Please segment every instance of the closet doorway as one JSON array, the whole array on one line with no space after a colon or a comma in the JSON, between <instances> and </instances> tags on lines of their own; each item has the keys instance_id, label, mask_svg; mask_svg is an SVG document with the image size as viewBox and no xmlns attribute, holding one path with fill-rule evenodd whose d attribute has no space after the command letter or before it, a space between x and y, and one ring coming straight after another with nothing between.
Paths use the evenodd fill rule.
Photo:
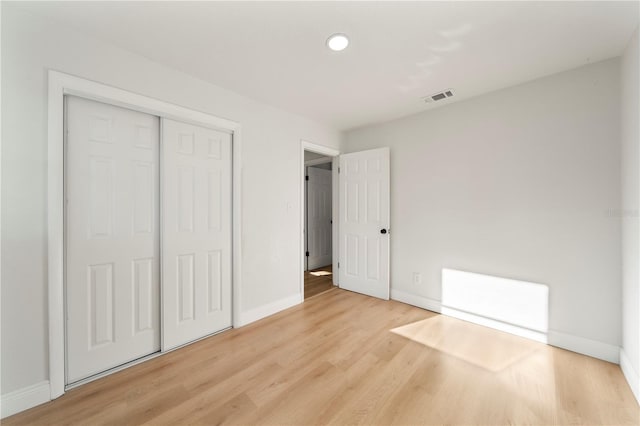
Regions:
<instances>
[{"instance_id":1,"label":"closet doorway","mask_svg":"<svg viewBox=\"0 0 640 426\"><path fill-rule=\"evenodd\" d=\"M239 229L231 217L239 214L239 202L231 196L235 188L236 140L234 136L240 128L235 123L85 80L52 71L50 75L49 145L49 285L51 398L63 395L65 390L231 327L233 323L232 294L238 291L233 272L240 264L232 254Z\"/></svg>"}]
</instances>

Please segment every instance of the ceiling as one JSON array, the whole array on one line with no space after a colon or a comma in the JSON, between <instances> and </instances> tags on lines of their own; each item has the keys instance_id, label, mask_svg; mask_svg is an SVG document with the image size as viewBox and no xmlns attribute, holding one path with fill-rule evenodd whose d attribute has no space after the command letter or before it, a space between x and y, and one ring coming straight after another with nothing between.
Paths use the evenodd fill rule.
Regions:
<instances>
[{"instance_id":1,"label":"ceiling","mask_svg":"<svg viewBox=\"0 0 640 426\"><path fill-rule=\"evenodd\" d=\"M561 71L620 55L638 24L638 2L608 2L187 2L43 2L18 5L68 26L219 86L343 130L404 116ZM330 52L325 45L326 37L337 32L349 34L351 45L342 52ZM433 104L426 104L421 97L449 88L454 89L455 97Z\"/></svg>"}]
</instances>

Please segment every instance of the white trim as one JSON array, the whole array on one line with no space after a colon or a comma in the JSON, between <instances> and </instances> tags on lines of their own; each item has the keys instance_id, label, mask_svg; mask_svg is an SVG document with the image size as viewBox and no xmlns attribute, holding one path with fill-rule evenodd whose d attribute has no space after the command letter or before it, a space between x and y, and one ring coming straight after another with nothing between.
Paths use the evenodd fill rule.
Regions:
<instances>
[{"instance_id":1,"label":"white trim","mask_svg":"<svg viewBox=\"0 0 640 426\"><path fill-rule=\"evenodd\" d=\"M241 221L242 215L242 164L241 157L242 153L241 136L241 129L239 125L234 130L232 137L232 233L232 323L234 327L240 327L240 314L242 311L241 296L242 298L242 252L241 248L242 236L242 225Z\"/></svg>"},{"instance_id":2,"label":"white trim","mask_svg":"<svg viewBox=\"0 0 640 426\"><path fill-rule=\"evenodd\" d=\"M398 290L391 288L390 295L390 299L397 301L421 308L437 313L441 313L441 305L440 301L433 299L408 293L403 291Z\"/></svg>"},{"instance_id":3,"label":"white trim","mask_svg":"<svg viewBox=\"0 0 640 426\"><path fill-rule=\"evenodd\" d=\"M340 248L339 239L339 207L340 199L339 172L340 155L333 157L332 166L332 219L333 223L332 246L332 270L334 271L332 274L332 282L334 286L339 286L338 278L339 252Z\"/></svg>"},{"instance_id":4,"label":"white trim","mask_svg":"<svg viewBox=\"0 0 640 426\"><path fill-rule=\"evenodd\" d=\"M131 92L49 69L48 78L48 271L49 315L49 372L50 400L63 395L65 386L64 373L65 360L64 333L63 275L64 269L64 212L63 208L64 184L63 157L64 153L63 134L63 123L64 113L63 102L65 94L74 95L163 117L198 125L216 128L233 134L233 232L232 282L233 294L233 325L238 325L241 306L241 180L241 131L239 123Z\"/></svg>"},{"instance_id":5,"label":"white trim","mask_svg":"<svg viewBox=\"0 0 640 426\"><path fill-rule=\"evenodd\" d=\"M64 156L63 132L65 80L57 73L49 70L48 105L48 241L48 281L49 313L49 368L50 398L55 399L63 394L65 384L64 373L65 369L64 326L64 275L64 212L63 208L64 180L63 160Z\"/></svg>"},{"instance_id":6,"label":"white trim","mask_svg":"<svg viewBox=\"0 0 640 426\"><path fill-rule=\"evenodd\" d=\"M553 330L549 330L546 334L536 331L454 309L449 307L443 306L439 300L416 295L391 288L391 299L438 313L520 336L585 355L618 364L619 360L619 348L613 345Z\"/></svg>"},{"instance_id":7,"label":"white trim","mask_svg":"<svg viewBox=\"0 0 640 426\"><path fill-rule=\"evenodd\" d=\"M1 410L1 418L5 418L14 414L47 402L50 400L50 386L49 381L43 381L33 385L14 391L2 396L0 400Z\"/></svg>"},{"instance_id":8,"label":"white trim","mask_svg":"<svg viewBox=\"0 0 640 426\"><path fill-rule=\"evenodd\" d=\"M306 160L304 163L305 166L312 166L322 164L331 163L333 159L332 157L323 157L319 158L310 160Z\"/></svg>"},{"instance_id":9,"label":"white trim","mask_svg":"<svg viewBox=\"0 0 640 426\"><path fill-rule=\"evenodd\" d=\"M295 294L286 298L266 304L239 314L239 322L238 326L244 326L289 308L297 305L303 302L304 296L299 294Z\"/></svg>"},{"instance_id":10,"label":"white trim","mask_svg":"<svg viewBox=\"0 0 640 426\"><path fill-rule=\"evenodd\" d=\"M0 136L0 188L2 187L2 151L3 153L2 144L2 137ZM2 234L2 202L1 189L0 190L0 237ZM3 118L2 109L2 104L0 101L0 135L2 134L2 116ZM1 248L2 244L0 244L0 278L2 275L1 267L2 263L2 250ZM2 81L2 59L0 54L0 81ZM0 419L2 416L2 408L3 404L0 397ZM0 23L2 20L2 11L0 6ZM0 85L0 99L2 99L2 95L1 84ZM0 46L2 45L1 40L1 30L0 33Z\"/></svg>"},{"instance_id":11,"label":"white trim","mask_svg":"<svg viewBox=\"0 0 640 426\"><path fill-rule=\"evenodd\" d=\"M629 385L634 396L640 406L640 373L637 371L635 369L631 363L624 349L625 348L620 348L620 366L624 376Z\"/></svg>"},{"instance_id":12,"label":"white trim","mask_svg":"<svg viewBox=\"0 0 640 426\"><path fill-rule=\"evenodd\" d=\"M300 173L299 177L300 193L300 264L299 277L300 281L299 286L300 295L304 300L304 286L305 254L304 228L305 212L305 168L306 166L304 156L305 151L309 151L327 156L332 158L339 156L340 151L335 149L303 140L301 140L300 149L300 163L299 167ZM339 200L337 192L337 186L334 184L337 180L337 170L335 160L332 172L332 206L333 230L332 234L333 248L332 259L334 272L333 277L334 286L336 283L337 267L338 255L338 237L337 208Z\"/></svg>"},{"instance_id":13,"label":"white trim","mask_svg":"<svg viewBox=\"0 0 640 426\"><path fill-rule=\"evenodd\" d=\"M63 89L63 94L74 95L89 99L146 113L198 125L203 125L233 132L240 127L239 123L198 111L114 87L53 70L49 70L49 83L54 82Z\"/></svg>"},{"instance_id":14,"label":"white trim","mask_svg":"<svg viewBox=\"0 0 640 426\"><path fill-rule=\"evenodd\" d=\"M543 343L547 343L547 337L546 333L529 329L497 320L444 306L442 306L442 314L469 322L501 331Z\"/></svg>"},{"instance_id":15,"label":"white trim","mask_svg":"<svg viewBox=\"0 0 640 426\"><path fill-rule=\"evenodd\" d=\"M602 342L553 330L549 330L547 334L548 344L554 346L572 351L578 353L596 358L617 364L619 363L619 347Z\"/></svg>"}]
</instances>

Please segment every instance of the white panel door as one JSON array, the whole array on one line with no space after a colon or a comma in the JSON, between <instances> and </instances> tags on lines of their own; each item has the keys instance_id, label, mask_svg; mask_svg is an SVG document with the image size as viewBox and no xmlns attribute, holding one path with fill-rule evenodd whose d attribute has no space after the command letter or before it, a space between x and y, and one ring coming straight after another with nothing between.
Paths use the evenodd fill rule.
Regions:
<instances>
[{"instance_id":1,"label":"white panel door","mask_svg":"<svg viewBox=\"0 0 640 426\"><path fill-rule=\"evenodd\" d=\"M163 350L176 347L231 326L231 134L162 118L163 204L162 296L163 314Z\"/></svg>"},{"instance_id":2,"label":"white panel door","mask_svg":"<svg viewBox=\"0 0 640 426\"><path fill-rule=\"evenodd\" d=\"M331 171L314 167L307 167L307 174L308 178L307 185L307 250L308 254L307 261L307 269L313 269L328 265L332 263L332 186Z\"/></svg>"},{"instance_id":3,"label":"white panel door","mask_svg":"<svg viewBox=\"0 0 640 426\"><path fill-rule=\"evenodd\" d=\"M153 116L76 97L66 97L65 222L66 244L66 303L67 361L66 382L71 383L160 350L159 291L159 119Z\"/></svg>"},{"instance_id":4,"label":"white panel door","mask_svg":"<svg viewBox=\"0 0 640 426\"><path fill-rule=\"evenodd\" d=\"M389 148L382 148L372 150L340 155L339 183L340 199L339 209L340 213L339 232L340 245L339 276L339 286L345 289L384 299L389 299L389 258L390 188Z\"/></svg>"}]
</instances>

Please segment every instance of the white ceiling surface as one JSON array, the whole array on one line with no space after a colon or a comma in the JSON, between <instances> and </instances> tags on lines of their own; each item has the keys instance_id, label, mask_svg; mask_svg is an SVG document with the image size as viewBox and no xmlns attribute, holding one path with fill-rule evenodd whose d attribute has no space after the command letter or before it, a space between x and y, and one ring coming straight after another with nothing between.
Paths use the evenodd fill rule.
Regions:
<instances>
[{"instance_id":1,"label":"white ceiling surface","mask_svg":"<svg viewBox=\"0 0 640 426\"><path fill-rule=\"evenodd\" d=\"M621 54L638 23L638 2L606 2L223 2L153 2L123 3L115 2L23 3L13 6L26 8L83 32L222 87L343 130L396 118ZM330 52L325 45L326 38L335 31L349 34L351 45L343 52ZM454 88L455 98L429 106L420 97L448 88Z\"/></svg>"}]
</instances>

